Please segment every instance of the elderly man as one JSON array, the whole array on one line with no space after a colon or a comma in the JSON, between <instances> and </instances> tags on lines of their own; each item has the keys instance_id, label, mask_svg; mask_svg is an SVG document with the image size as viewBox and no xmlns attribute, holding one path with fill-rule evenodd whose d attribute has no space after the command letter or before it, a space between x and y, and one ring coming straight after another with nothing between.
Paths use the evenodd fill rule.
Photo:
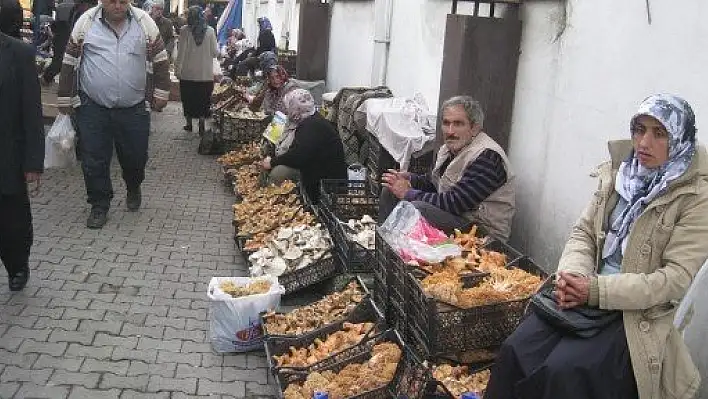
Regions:
<instances>
[{"instance_id":1,"label":"elderly man","mask_svg":"<svg viewBox=\"0 0 708 399\"><path fill-rule=\"evenodd\" d=\"M175 46L175 31L172 22L164 16L164 8L165 4L164 0L154 0L150 10L150 14L158 27L162 39L169 56L171 60Z\"/></svg>"},{"instance_id":2,"label":"elderly man","mask_svg":"<svg viewBox=\"0 0 708 399\"><path fill-rule=\"evenodd\" d=\"M484 114L479 103L469 96L458 96L445 101L442 106L442 127L445 143L439 150L436 164L430 176L426 176L390 170L382 175L383 187L380 203L380 221L385 220L400 199L410 201L431 224L449 233L456 228L463 229L474 223L486 229L488 233L506 241L510 234L510 229L515 207L514 177L504 150L482 130Z\"/></svg>"},{"instance_id":3,"label":"elderly man","mask_svg":"<svg viewBox=\"0 0 708 399\"><path fill-rule=\"evenodd\" d=\"M10 291L20 291L26 286L30 272L28 262L33 239L32 219L29 196L29 192L37 193L44 160L44 134L42 122L39 81L34 68L34 49L20 39L19 27L22 23L22 10L17 0L1 0L0 5L0 120L3 126L0 130L0 259L8 273Z\"/></svg>"},{"instance_id":4,"label":"elderly man","mask_svg":"<svg viewBox=\"0 0 708 399\"><path fill-rule=\"evenodd\" d=\"M148 140L150 128L150 115L145 101L151 100L153 109L160 112L168 102L170 85L168 56L156 24L147 13L130 5L128 0L101 0L98 6L86 11L77 22L72 32L62 66L57 103L61 113L72 113L76 108L76 120L80 136L79 145L88 201L92 208L86 224L90 228L100 228L105 225L113 193L110 177L110 167L114 142L127 190L126 205L129 211L138 211L142 201L141 190L148 154Z\"/></svg>"}]
</instances>

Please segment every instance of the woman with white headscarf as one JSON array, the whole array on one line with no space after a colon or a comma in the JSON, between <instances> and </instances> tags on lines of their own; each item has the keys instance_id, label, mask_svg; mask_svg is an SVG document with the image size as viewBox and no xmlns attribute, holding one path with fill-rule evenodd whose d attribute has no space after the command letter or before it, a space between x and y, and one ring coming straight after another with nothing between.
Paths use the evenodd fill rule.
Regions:
<instances>
[{"instance_id":1,"label":"woman with white headscarf","mask_svg":"<svg viewBox=\"0 0 708 399\"><path fill-rule=\"evenodd\" d=\"M501 347L484 399L549 398L666 398L689 399L694 397L700 385L700 377L680 333L672 324L677 305L685 295L708 255L708 154L703 146L697 144L694 112L686 101L673 95L654 95L644 100L630 122L631 140L609 142L611 161L600 166L596 173L599 178L598 190L576 224L559 262L555 285L544 290L546 301L532 300L532 311Z\"/></svg>"},{"instance_id":2,"label":"woman with white headscarf","mask_svg":"<svg viewBox=\"0 0 708 399\"><path fill-rule=\"evenodd\" d=\"M320 179L347 179L347 169L342 142L335 128L316 111L313 96L305 89L296 89L285 95L283 101L288 119L283 135L276 149L276 156L266 158L262 163L263 168L270 171L270 181L276 184L295 175L295 171L299 172L302 183L310 199L316 202L319 197Z\"/></svg>"}]
</instances>

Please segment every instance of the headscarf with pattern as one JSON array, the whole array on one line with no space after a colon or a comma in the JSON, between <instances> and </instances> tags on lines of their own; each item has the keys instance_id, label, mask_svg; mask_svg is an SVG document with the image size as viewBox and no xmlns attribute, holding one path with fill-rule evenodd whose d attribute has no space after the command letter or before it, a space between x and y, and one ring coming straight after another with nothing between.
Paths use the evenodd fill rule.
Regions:
<instances>
[{"instance_id":1,"label":"headscarf with pattern","mask_svg":"<svg viewBox=\"0 0 708 399\"><path fill-rule=\"evenodd\" d=\"M695 115L690 105L682 98L667 94L658 94L646 98L641 104L638 111L631 120L630 130L634 130L639 116L645 115L653 117L665 127L669 137L668 160L662 165L656 168L650 169L641 165L634 151L621 164L618 171L615 184L615 189L628 204L626 208L611 227L603 253L603 258L610 257L620 245L623 253L626 246L626 239L633 224L651 201L665 193L670 183L681 177L689 169L696 147L696 138Z\"/></svg>"},{"instance_id":2,"label":"headscarf with pattern","mask_svg":"<svg viewBox=\"0 0 708 399\"><path fill-rule=\"evenodd\" d=\"M276 146L276 155L280 156L288 151L294 140L297 127L303 120L311 116L316 112L314 99L310 92L304 89L297 88L287 93L284 97L283 101L286 114L288 119L281 137Z\"/></svg>"},{"instance_id":3,"label":"headscarf with pattern","mask_svg":"<svg viewBox=\"0 0 708 399\"><path fill-rule=\"evenodd\" d=\"M203 10L198 6L192 6L188 8L187 23L193 35L195 41L198 46L201 45L204 40L208 26L204 14Z\"/></svg>"},{"instance_id":4,"label":"headscarf with pattern","mask_svg":"<svg viewBox=\"0 0 708 399\"><path fill-rule=\"evenodd\" d=\"M262 17L257 20L259 27L259 29L261 32L265 30L272 30L272 25L268 17Z\"/></svg>"}]
</instances>

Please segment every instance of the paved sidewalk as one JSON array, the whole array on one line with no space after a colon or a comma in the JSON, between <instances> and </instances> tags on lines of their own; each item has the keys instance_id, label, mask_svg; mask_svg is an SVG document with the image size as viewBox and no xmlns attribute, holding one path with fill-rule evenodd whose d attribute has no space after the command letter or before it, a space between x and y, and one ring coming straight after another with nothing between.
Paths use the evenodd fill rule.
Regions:
<instances>
[{"instance_id":1,"label":"paved sidewalk","mask_svg":"<svg viewBox=\"0 0 708 399\"><path fill-rule=\"evenodd\" d=\"M223 356L212 353L208 340L206 289L210 277L217 275L246 275L246 266L234 247L230 220L233 200L221 183L214 157L198 156L196 133L188 134L180 130L183 123L179 106L171 103L163 114L154 114L149 166L143 189L143 207L137 214L125 211L125 190L115 158L113 172L115 194L107 225L100 231L89 230L84 226L88 210L82 177L78 166L64 171L51 170L45 174L41 196L33 200L35 239L31 261L32 275L29 285L22 293L10 294L4 269L0 269L0 398L191 398L270 397L276 392L267 383L266 361L263 353Z\"/></svg>"}]
</instances>

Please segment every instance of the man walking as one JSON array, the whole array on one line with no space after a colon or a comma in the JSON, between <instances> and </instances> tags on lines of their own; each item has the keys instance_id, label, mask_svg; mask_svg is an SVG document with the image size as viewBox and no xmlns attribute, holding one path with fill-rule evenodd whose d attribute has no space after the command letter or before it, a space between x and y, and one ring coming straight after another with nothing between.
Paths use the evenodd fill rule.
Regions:
<instances>
[{"instance_id":1,"label":"man walking","mask_svg":"<svg viewBox=\"0 0 708 399\"><path fill-rule=\"evenodd\" d=\"M150 117L146 102L150 100L153 110L161 111L167 103L170 86L168 57L157 26L148 13L130 5L129 0L101 0L98 6L86 11L77 22L72 32L63 63L57 101L61 113L72 113L75 108L80 141L81 163L91 211L87 221L87 227L97 229L105 225L113 193L110 177L110 167L114 142L127 190L126 203L128 211L138 211L142 201L141 188L148 156L148 139L150 128Z\"/></svg>"},{"instance_id":2,"label":"man walking","mask_svg":"<svg viewBox=\"0 0 708 399\"><path fill-rule=\"evenodd\" d=\"M10 291L18 291L23 289L28 281L30 272L28 264L30 249L33 242L32 218L29 197L28 185L32 185L31 190L33 194L38 191L44 160L44 133L42 123L42 118L39 81L34 68L35 49L19 40L19 31L16 27L22 23L21 7L7 6L11 1L1 1L0 6L0 118L2 124L0 131L0 258L8 274ZM17 36L12 38L8 33Z\"/></svg>"},{"instance_id":3,"label":"man walking","mask_svg":"<svg viewBox=\"0 0 708 399\"><path fill-rule=\"evenodd\" d=\"M175 44L175 34L172 22L164 16L164 8L165 4L164 0L154 0L150 9L150 13L157 26L169 57L171 60Z\"/></svg>"}]
</instances>

